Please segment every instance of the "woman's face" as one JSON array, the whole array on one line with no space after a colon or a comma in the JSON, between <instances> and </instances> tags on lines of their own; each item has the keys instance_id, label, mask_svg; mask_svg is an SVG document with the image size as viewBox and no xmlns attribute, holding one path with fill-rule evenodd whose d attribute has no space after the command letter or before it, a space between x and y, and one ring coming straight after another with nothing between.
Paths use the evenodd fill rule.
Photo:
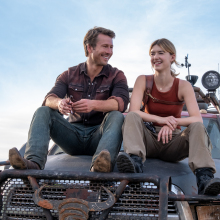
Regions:
<instances>
[{"instance_id":1,"label":"woman's face","mask_svg":"<svg viewBox=\"0 0 220 220\"><path fill-rule=\"evenodd\" d=\"M175 59L175 54L171 55L167 52L163 50L160 46L156 45L152 47L150 55L151 59L151 64L155 71L162 71L166 70L170 71L170 68L172 63Z\"/></svg>"}]
</instances>

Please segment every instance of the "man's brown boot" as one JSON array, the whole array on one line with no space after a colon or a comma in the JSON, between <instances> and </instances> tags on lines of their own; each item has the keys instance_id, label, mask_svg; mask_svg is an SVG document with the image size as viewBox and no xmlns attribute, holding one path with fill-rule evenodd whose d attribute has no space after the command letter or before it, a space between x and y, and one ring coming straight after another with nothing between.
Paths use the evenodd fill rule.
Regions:
<instances>
[{"instance_id":1,"label":"man's brown boot","mask_svg":"<svg viewBox=\"0 0 220 220\"><path fill-rule=\"evenodd\" d=\"M108 150L104 150L102 151L101 151L95 161L91 170L93 172L111 172L111 158L110 154Z\"/></svg>"},{"instance_id":2,"label":"man's brown boot","mask_svg":"<svg viewBox=\"0 0 220 220\"><path fill-rule=\"evenodd\" d=\"M18 148L13 148L9 150L9 159L11 166L15 169L35 169L40 170L40 168L38 164L29 160L25 159L22 157L17 149Z\"/></svg>"}]
</instances>

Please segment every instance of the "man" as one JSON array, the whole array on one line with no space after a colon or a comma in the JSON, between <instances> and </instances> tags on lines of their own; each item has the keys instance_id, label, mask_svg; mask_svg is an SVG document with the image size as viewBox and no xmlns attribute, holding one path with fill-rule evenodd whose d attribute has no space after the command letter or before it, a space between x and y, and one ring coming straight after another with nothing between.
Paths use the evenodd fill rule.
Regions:
<instances>
[{"instance_id":1,"label":"man","mask_svg":"<svg viewBox=\"0 0 220 220\"><path fill-rule=\"evenodd\" d=\"M30 128L24 158L22 158L17 149L13 147L9 152L9 159L12 166L16 169L44 169L47 157L48 146L50 138L68 154L73 155L93 155L92 163L90 170L94 172L108 172L112 171L117 155L120 149L122 138L121 128L124 120L122 112L126 110L129 99L127 81L124 73L108 64L108 61L111 57L113 53L113 39L115 35L114 31L99 27L95 27L89 30L84 38L84 44L85 54L87 58L86 62L70 68L59 76L56 81L55 85L46 96L42 106L34 114ZM69 122L60 115L69 115Z\"/></svg>"}]
</instances>

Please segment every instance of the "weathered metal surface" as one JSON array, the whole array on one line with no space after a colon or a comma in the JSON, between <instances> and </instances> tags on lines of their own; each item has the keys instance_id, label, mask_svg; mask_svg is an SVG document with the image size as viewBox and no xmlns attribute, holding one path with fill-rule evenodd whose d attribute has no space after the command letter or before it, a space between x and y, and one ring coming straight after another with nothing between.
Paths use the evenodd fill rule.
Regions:
<instances>
[{"instance_id":1,"label":"weathered metal surface","mask_svg":"<svg viewBox=\"0 0 220 220\"><path fill-rule=\"evenodd\" d=\"M198 92L201 97L204 101L205 103L209 104L211 101L209 97L207 97L199 87L194 86L194 88L193 86L194 92Z\"/></svg>"},{"instance_id":2,"label":"weathered metal surface","mask_svg":"<svg viewBox=\"0 0 220 220\"><path fill-rule=\"evenodd\" d=\"M170 195L168 197L170 202L171 201L200 201L207 202L216 201L220 201L220 197L219 195L217 196L200 195L189 196L187 195Z\"/></svg>"},{"instance_id":3,"label":"weathered metal surface","mask_svg":"<svg viewBox=\"0 0 220 220\"><path fill-rule=\"evenodd\" d=\"M163 214L167 212L167 197L166 193L170 185L168 177L159 181L158 182L159 178L156 176L149 176L145 174L121 174L117 175L118 173L101 174L97 173L63 172L54 172L31 170L25 170L21 171L13 170L7 170L0 173L0 179L2 180L6 178L15 178L16 176L19 178L28 178L27 174L32 174L41 179L51 179L51 181L55 179L60 179L61 183L66 179L67 181L74 180L89 180L90 184L94 181L98 181L102 182L106 181L109 182L119 180L122 178L128 178L121 181L124 182L124 187L121 183L115 190L115 196L113 204L117 199L120 194L126 186L126 181L131 180L137 184L142 181L145 182L147 181L156 183L158 187L160 192L156 192L158 189L151 189L152 193L154 191L156 197L160 195L160 199L158 199L159 209L159 219L166 219L167 214ZM63 192L64 197L70 199L74 196L78 196L78 203L81 195L83 199L88 199L91 195L92 201L96 196L99 191L95 191L90 194L87 189L79 187L80 188L67 188L63 185L59 183L60 184L44 186L46 188L54 190L58 187L60 189L66 189ZM197 195L193 196L169 195L168 197L169 201L205 201L203 202L212 201L220 201L220 196L209 196ZM29 180L33 188L37 190L38 186L34 179L29 177ZM41 205L50 209L52 203L43 201ZM102 210L103 207L94 207L90 206L88 210ZM154 210L151 204L149 202L147 207L146 205L146 210L150 211ZM69 216L72 211L71 211L70 207L66 209L65 215ZM80 211L75 209L75 217L82 215ZM132 193L128 192L126 193L132 201ZM101 213L99 217L105 215ZM53 200L56 201L63 201L61 200ZM107 212L107 210L102 212L103 213ZM134 181L132 177L135 177ZM108 198L106 195L106 200ZM82 219L86 217L85 215ZM72 200L71 203L68 205L72 204Z\"/></svg>"},{"instance_id":4,"label":"weathered metal surface","mask_svg":"<svg viewBox=\"0 0 220 220\"><path fill-rule=\"evenodd\" d=\"M159 185L147 180L145 174L140 174L145 177L142 182L135 181L135 182L130 181L119 200L113 207L108 217L120 216L124 219L131 217L134 219L141 219L147 216L153 216L156 220L159 215ZM17 178L9 178L3 182L2 195L4 195L3 202L4 200L3 211L3 219L12 218L20 218L21 215L27 219L45 217L41 207L35 204L32 197L34 193L33 188L27 178L22 178L21 175ZM96 192L98 193L98 197L97 202L108 200L108 195L105 190L100 190L101 186L103 185L115 194L117 189L120 184L120 181L103 181L102 178L99 180L84 180L81 178L71 178L64 180L64 177L58 180L55 176L54 178L40 178L36 180L40 187L47 184L43 190L42 189L43 198L62 201L60 200L66 199L66 195L70 193L72 189L81 189ZM90 218L94 220L99 218L103 211L94 211L90 213ZM50 211L55 219L59 219L59 212L56 210L50 210ZM175 209L172 204L172 207L169 206L169 213L173 212ZM13 197L8 196L9 192Z\"/></svg>"},{"instance_id":5,"label":"weathered metal surface","mask_svg":"<svg viewBox=\"0 0 220 220\"><path fill-rule=\"evenodd\" d=\"M88 202L84 200L72 198L68 199L66 199L62 201L59 205L58 209L59 213L59 218L60 220L71 219L88 219L89 207Z\"/></svg>"},{"instance_id":6,"label":"weathered metal surface","mask_svg":"<svg viewBox=\"0 0 220 220\"><path fill-rule=\"evenodd\" d=\"M115 201L116 203L123 192L126 187L126 185L130 182L127 180L122 180L120 184L115 192L114 197L115 195ZM112 208L112 207L109 208L103 211L100 217L99 216L99 220L103 220L107 218L108 215Z\"/></svg>"},{"instance_id":7,"label":"weathered metal surface","mask_svg":"<svg viewBox=\"0 0 220 220\"><path fill-rule=\"evenodd\" d=\"M36 178L29 176L27 177L33 189L34 190L40 189L39 188L39 186L36 180Z\"/></svg>"},{"instance_id":8,"label":"weathered metal surface","mask_svg":"<svg viewBox=\"0 0 220 220\"><path fill-rule=\"evenodd\" d=\"M61 220L70 219L75 219L76 217L80 219L87 219L89 211L101 211L106 209L114 205L115 201L114 195L106 188L104 186L103 188L107 193L108 194L108 198L106 201L102 202L91 202L78 198L69 198L59 201L61 200L55 200L57 201L52 200L42 199L40 195L42 190L45 186L45 185L35 191L33 198L35 203L40 206L46 209L54 209L59 211L59 217ZM82 193L79 192L83 189L75 189L75 192L79 191L78 196ZM85 196L83 193L81 194Z\"/></svg>"},{"instance_id":9,"label":"weathered metal surface","mask_svg":"<svg viewBox=\"0 0 220 220\"><path fill-rule=\"evenodd\" d=\"M114 205L115 201L114 195L106 188L104 186L103 189L107 192L108 196L109 196L107 201L103 202L89 202L89 207L90 211L101 211L106 209Z\"/></svg>"},{"instance_id":10,"label":"weathered metal surface","mask_svg":"<svg viewBox=\"0 0 220 220\"><path fill-rule=\"evenodd\" d=\"M13 169L15 170L4 170L4 171L0 173L0 183L6 179L7 178L27 178L27 176L31 176L35 178L52 179L58 179L67 180L76 179L80 180L109 181L119 181L126 180L134 182L142 182L147 181L157 184L155 185L159 185L159 177L155 175L149 175L141 173L117 173L113 172L109 173L83 172L72 172L60 171L38 170L19 170Z\"/></svg>"},{"instance_id":11,"label":"weathered metal surface","mask_svg":"<svg viewBox=\"0 0 220 220\"><path fill-rule=\"evenodd\" d=\"M0 164L0 166L10 165L10 162L8 161L1 161Z\"/></svg>"},{"instance_id":12,"label":"weathered metal surface","mask_svg":"<svg viewBox=\"0 0 220 220\"><path fill-rule=\"evenodd\" d=\"M34 190L40 189L39 188L39 186L35 178L31 177L32 176L28 176L28 179L33 189ZM53 220L52 214L51 214L50 210L43 208L43 211L47 219L48 220Z\"/></svg>"},{"instance_id":13,"label":"weathered metal surface","mask_svg":"<svg viewBox=\"0 0 220 220\"><path fill-rule=\"evenodd\" d=\"M215 220L220 219L220 206L218 205L210 205L208 206L198 206L196 207L198 218L198 220Z\"/></svg>"},{"instance_id":14,"label":"weathered metal surface","mask_svg":"<svg viewBox=\"0 0 220 220\"><path fill-rule=\"evenodd\" d=\"M168 193L170 189L171 184L170 177L165 177L160 180L160 188L159 199L160 197L159 202L160 200L159 207L160 212L159 219L160 220L167 220L167 216L168 202Z\"/></svg>"},{"instance_id":15,"label":"weathered metal surface","mask_svg":"<svg viewBox=\"0 0 220 220\"><path fill-rule=\"evenodd\" d=\"M88 189L66 189L66 191L62 194L66 196L66 198L77 198L88 201L93 202L97 200L99 193L97 192L92 192L94 191L89 192Z\"/></svg>"},{"instance_id":16,"label":"weathered metal surface","mask_svg":"<svg viewBox=\"0 0 220 220\"><path fill-rule=\"evenodd\" d=\"M108 196L109 196L107 201L103 202L90 202L77 198L71 198L59 201L60 200L54 201L55 200L50 200L42 199L40 194L41 194L42 189L46 186L44 185L35 191L33 198L35 203L44 208L49 209L54 209L58 210L61 203L62 203L65 201L73 202L77 202L77 200L84 201L88 206L91 211L100 211L108 208L114 204L115 202L114 196L107 188L103 187L103 189L107 192ZM77 190L80 191L81 189Z\"/></svg>"},{"instance_id":17,"label":"weathered metal surface","mask_svg":"<svg viewBox=\"0 0 220 220\"><path fill-rule=\"evenodd\" d=\"M194 220L193 217L192 212L188 203L189 202L183 201L176 201L176 203L175 201L176 205L179 215L181 218L181 220Z\"/></svg>"}]
</instances>

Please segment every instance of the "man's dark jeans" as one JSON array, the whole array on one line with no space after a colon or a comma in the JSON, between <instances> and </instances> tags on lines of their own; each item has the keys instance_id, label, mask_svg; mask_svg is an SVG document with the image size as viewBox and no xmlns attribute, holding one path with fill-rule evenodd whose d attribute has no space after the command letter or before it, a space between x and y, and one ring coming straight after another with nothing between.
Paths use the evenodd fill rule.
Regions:
<instances>
[{"instance_id":1,"label":"man's dark jeans","mask_svg":"<svg viewBox=\"0 0 220 220\"><path fill-rule=\"evenodd\" d=\"M48 147L50 138L68 154L73 155L93 155L92 166L98 155L102 150L106 149L110 152L111 158L112 167L114 166L116 158L120 149L121 144L122 140L122 126L124 119L124 117L122 113L118 111L114 111L107 113L101 125L89 126L84 125L81 123L70 123L60 115L57 111L45 106L37 109L33 117L30 128L28 136L28 140L24 157L29 160L33 161L39 164L43 170L47 159Z\"/></svg>"}]
</instances>

